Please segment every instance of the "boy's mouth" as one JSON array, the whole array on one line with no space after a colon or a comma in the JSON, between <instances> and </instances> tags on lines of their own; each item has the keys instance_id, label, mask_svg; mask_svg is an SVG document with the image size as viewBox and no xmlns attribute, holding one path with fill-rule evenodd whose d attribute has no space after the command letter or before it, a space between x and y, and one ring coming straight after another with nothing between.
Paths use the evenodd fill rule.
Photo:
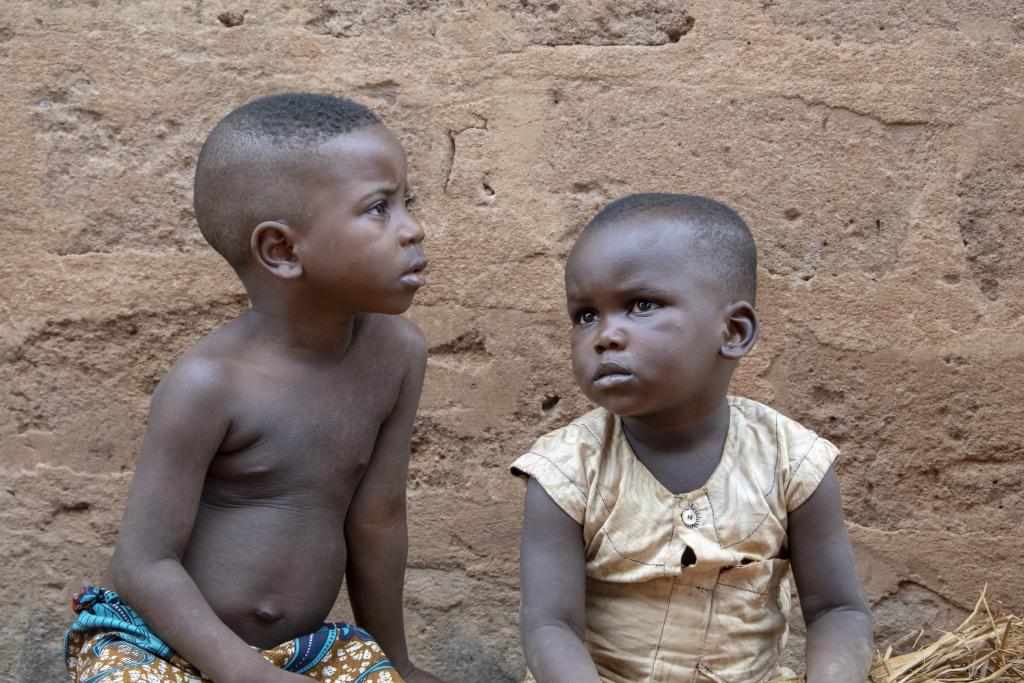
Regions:
<instances>
[{"instance_id":1,"label":"boy's mouth","mask_svg":"<svg viewBox=\"0 0 1024 683\"><path fill-rule=\"evenodd\" d=\"M421 257L413 262L409 268L405 271L401 277L401 281L409 285L419 287L426 284L425 270L428 264L428 260Z\"/></svg>"}]
</instances>

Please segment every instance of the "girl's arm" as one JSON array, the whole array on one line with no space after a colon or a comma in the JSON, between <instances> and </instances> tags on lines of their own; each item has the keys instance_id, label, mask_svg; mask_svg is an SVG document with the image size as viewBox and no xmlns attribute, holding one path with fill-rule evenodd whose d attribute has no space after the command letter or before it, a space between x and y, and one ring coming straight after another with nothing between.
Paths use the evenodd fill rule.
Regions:
<instances>
[{"instance_id":1,"label":"girl's arm","mask_svg":"<svg viewBox=\"0 0 1024 683\"><path fill-rule=\"evenodd\" d=\"M815 492L798 508L789 514L788 529L791 565L799 594L802 611L807 626L806 661L808 683L864 683L868 678L873 646L872 629L869 607L858 577L851 545L844 526L839 486L834 472L830 467Z\"/></svg>"},{"instance_id":2,"label":"girl's arm","mask_svg":"<svg viewBox=\"0 0 1024 683\"><path fill-rule=\"evenodd\" d=\"M527 663L538 683L600 683L595 666L584 646L585 618L585 550L581 525L566 514L548 495L540 484L530 478L526 490L521 558L521 597L520 630Z\"/></svg>"}]
</instances>

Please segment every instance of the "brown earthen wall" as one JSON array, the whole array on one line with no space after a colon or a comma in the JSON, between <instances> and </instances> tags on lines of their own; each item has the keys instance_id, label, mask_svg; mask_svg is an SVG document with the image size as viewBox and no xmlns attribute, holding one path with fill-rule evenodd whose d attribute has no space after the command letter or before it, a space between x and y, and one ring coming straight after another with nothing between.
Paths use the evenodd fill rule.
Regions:
<instances>
[{"instance_id":1,"label":"brown earthen wall","mask_svg":"<svg viewBox=\"0 0 1024 683\"><path fill-rule=\"evenodd\" d=\"M239 283L200 238L191 210L191 172L203 137L226 112L254 96L288 89L345 93L374 107L406 143L432 265L432 282L409 312L429 337L431 354L415 439L409 494L411 554L406 598L412 649L420 662L458 681L517 681L523 668L517 633L517 566L522 487L504 469L533 439L587 409L569 374L560 274L564 257L583 221L608 200L636 190L686 191L719 197L746 216L759 242L763 337L736 377L735 391L772 404L840 445L846 516L882 638L921 624L953 625L988 581L989 593L1024 611L1021 516L1024 505L1024 323L1024 10L1016 0L694 0L398 0L2 0L0 10L2 267L0 285L0 679L22 683L61 681L60 636L69 618L68 595L84 580L95 580L110 555L153 387L181 350L246 306Z\"/></svg>"}]
</instances>

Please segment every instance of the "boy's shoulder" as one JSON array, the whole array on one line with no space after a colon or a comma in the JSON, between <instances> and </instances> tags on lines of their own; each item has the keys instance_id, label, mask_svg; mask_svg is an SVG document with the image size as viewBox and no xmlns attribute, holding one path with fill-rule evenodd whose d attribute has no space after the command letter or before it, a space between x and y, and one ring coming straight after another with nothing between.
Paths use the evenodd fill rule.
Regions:
<instances>
[{"instance_id":1,"label":"boy's shoulder","mask_svg":"<svg viewBox=\"0 0 1024 683\"><path fill-rule=\"evenodd\" d=\"M372 313L358 315L353 343L358 348L350 351L352 363L380 368L384 366L391 368L392 372L376 375L377 381L386 381L384 377L391 377L397 380L411 373L421 373L425 371L427 356L427 339L416 323L404 316Z\"/></svg>"},{"instance_id":2,"label":"boy's shoulder","mask_svg":"<svg viewBox=\"0 0 1024 683\"><path fill-rule=\"evenodd\" d=\"M230 345L226 345L222 339L221 328L200 339L187 349L169 368L154 389L150 403L150 429L160 432L160 425L171 428L180 423L213 426L226 424L230 419L229 405L233 396L237 392L238 378L243 375L235 369L242 361L244 354L231 352Z\"/></svg>"},{"instance_id":3,"label":"boy's shoulder","mask_svg":"<svg viewBox=\"0 0 1024 683\"><path fill-rule=\"evenodd\" d=\"M244 355L237 352L229 342L223 327L204 336L187 349L171 366L157 387L157 393L173 388L184 387L197 399L219 394L226 388L233 373L233 368Z\"/></svg>"},{"instance_id":4,"label":"boy's shoulder","mask_svg":"<svg viewBox=\"0 0 1024 683\"><path fill-rule=\"evenodd\" d=\"M425 357L427 349L427 342L424 334L417 324L405 316L374 313L366 313L357 316L359 333L363 342L370 344L380 351L401 351L416 356L421 355Z\"/></svg>"},{"instance_id":5,"label":"boy's shoulder","mask_svg":"<svg viewBox=\"0 0 1024 683\"><path fill-rule=\"evenodd\" d=\"M185 383L199 390L210 390L227 386L232 376L249 367L253 356L254 343L252 337L238 324L240 319L236 318L211 331L188 347L169 369L161 384L174 383Z\"/></svg>"}]
</instances>

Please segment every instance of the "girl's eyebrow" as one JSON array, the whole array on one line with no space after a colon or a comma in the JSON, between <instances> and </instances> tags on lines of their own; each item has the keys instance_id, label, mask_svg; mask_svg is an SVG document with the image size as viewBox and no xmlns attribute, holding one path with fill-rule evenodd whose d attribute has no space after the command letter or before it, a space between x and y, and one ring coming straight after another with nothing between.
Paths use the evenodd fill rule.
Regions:
<instances>
[{"instance_id":1,"label":"girl's eyebrow","mask_svg":"<svg viewBox=\"0 0 1024 683\"><path fill-rule=\"evenodd\" d=\"M611 293L616 296L639 297L662 298L670 296L670 291L652 284L646 282L642 283L632 283L626 281L619 284ZM576 304L578 305L585 302L589 302L593 297L588 294L576 295L567 292L566 295L567 302Z\"/></svg>"},{"instance_id":2,"label":"girl's eyebrow","mask_svg":"<svg viewBox=\"0 0 1024 683\"><path fill-rule=\"evenodd\" d=\"M668 290L659 287L648 283L642 283L632 284L627 281L616 288L615 293L620 296L624 296L634 298L642 297L655 298L661 298L669 296Z\"/></svg>"},{"instance_id":3,"label":"girl's eyebrow","mask_svg":"<svg viewBox=\"0 0 1024 683\"><path fill-rule=\"evenodd\" d=\"M666 291L655 287L646 286L640 287L630 291L635 297L658 298L663 298L667 296Z\"/></svg>"}]
</instances>

